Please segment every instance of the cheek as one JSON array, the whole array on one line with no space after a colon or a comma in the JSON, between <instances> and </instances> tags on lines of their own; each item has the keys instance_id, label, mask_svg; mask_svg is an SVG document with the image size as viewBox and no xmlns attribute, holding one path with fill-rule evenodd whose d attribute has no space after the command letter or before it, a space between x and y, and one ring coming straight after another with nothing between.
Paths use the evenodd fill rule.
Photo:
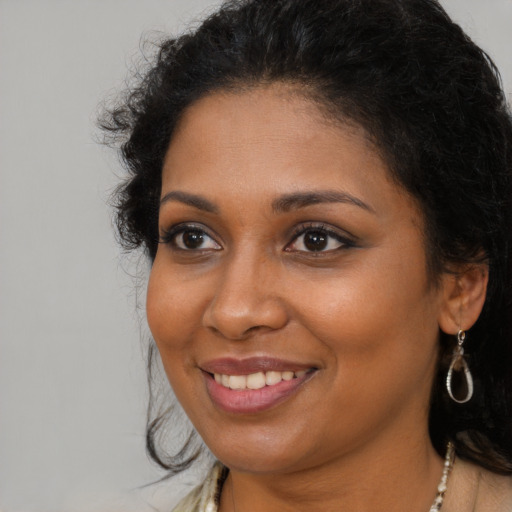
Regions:
<instances>
[{"instance_id":1,"label":"cheek","mask_svg":"<svg viewBox=\"0 0 512 512\"><path fill-rule=\"evenodd\" d=\"M183 287L156 259L149 280L147 294L146 309L148 324L156 344L169 382L178 400L186 407L190 398L196 394L197 390L191 387L189 375L194 369L190 355L190 346L196 324L193 313L194 309L189 297L190 287Z\"/></svg>"},{"instance_id":2,"label":"cheek","mask_svg":"<svg viewBox=\"0 0 512 512\"><path fill-rule=\"evenodd\" d=\"M166 338L166 334L169 329L169 320L173 320L173 298L169 293L169 288L165 285L158 267L156 261L151 272L147 290L146 307L147 321L154 339L159 346L161 340Z\"/></svg>"},{"instance_id":3,"label":"cheek","mask_svg":"<svg viewBox=\"0 0 512 512\"><path fill-rule=\"evenodd\" d=\"M375 258L353 266L348 270L321 280L308 280L295 288L295 310L302 324L309 325L311 331L340 357L350 355L352 363L369 364L385 354L387 358L395 357L397 362L406 357L415 357L414 352L418 350L425 352L434 349L438 332L436 295L428 290L426 273L418 272L418 268L424 268L423 253L412 254L407 258L391 258ZM426 342L429 348L423 348Z\"/></svg>"},{"instance_id":4,"label":"cheek","mask_svg":"<svg viewBox=\"0 0 512 512\"><path fill-rule=\"evenodd\" d=\"M393 416L405 403L419 404L417 411L426 409L433 375L437 359L437 342L438 330L435 312L435 301L425 287L425 281L414 276L403 267L401 271L383 274L381 270L345 273L342 278L329 280L329 286L316 286L308 288L307 300L302 300L302 321L330 354L327 371L332 377L328 392L333 399L326 400L325 415L334 415L332 421L341 425L349 431L351 419L356 418L370 426ZM351 411L350 417L346 417L346 411ZM337 408L332 407L333 403L339 404Z\"/></svg>"},{"instance_id":5,"label":"cheek","mask_svg":"<svg viewBox=\"0 0 512 512\"><path fill-rule=\"evenodd\" d=\"M165 366L166 362L165 357L167 353L182 353L188 345L194 329L198 325L197 310L198 295L194 286L182 284L176 274L168 271L160 261L157 254L151 273L148 285L146 307L147 318L150 329L160 352Z\"/></svg>"}]
</instances>

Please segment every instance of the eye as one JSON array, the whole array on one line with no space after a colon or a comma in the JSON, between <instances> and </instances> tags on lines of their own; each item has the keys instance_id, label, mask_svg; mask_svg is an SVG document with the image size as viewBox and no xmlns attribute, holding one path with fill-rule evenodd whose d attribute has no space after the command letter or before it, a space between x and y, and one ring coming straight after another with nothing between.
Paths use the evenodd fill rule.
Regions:
<instances>
[{"instance_id":1,"label":"eye","mask_svg":"<svg viewBox=\"0 0 512 512\"><path fill-rule=\"evenodd\" d=\"M160 242L167 244L176 249L186 251L195 251L218 250L223 249L205 230L194 226L188 226L178 225L164 232Z\"/></svg>"},{"instance_id":2,"label":"eye","mask_svg":"<svg viewBox=\"0 0 512 512\"><path fill-rule=\"evenodd\" d=\"M347 247L352 247L354 244L349 238L322 226L303 227L296 235L292 242L287 246L285 250L290 251L319 253L333 251Z\"/></svg>"}]
</instances>

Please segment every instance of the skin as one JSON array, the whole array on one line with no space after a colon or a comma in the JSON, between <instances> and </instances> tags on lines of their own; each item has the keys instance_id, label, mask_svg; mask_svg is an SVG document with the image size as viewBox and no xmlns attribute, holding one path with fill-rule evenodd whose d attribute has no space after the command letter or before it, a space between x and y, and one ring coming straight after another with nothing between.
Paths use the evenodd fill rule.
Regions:
<instances>
[{"instance_id":1,"label":"skin","mask_svg":"<svg viewBox=\"0 0 512 512\"><path fill-rule=\"evenodd\" d=\"M276 83L240 93L218 92L200 99L186 111L172 139L164 162L159 226L162 238L150 276L147 300L148 321L172 387L190 419L212 452L231 470L221 498L221 512L236 511L427 511L433 499L443 464L430 442L427 427L430 391L437 360L439 329L455 334L462 320L466 329L476 320L485 294L485 272L468 272L466 277L442 275L436 287L427 278L422 215L413 199L390 178L388 168L360 128L327 121L313 102ZM312 377L282 403L256 414L234 414L217 407L208 393L202 368L206 361L227 356L238 358L265 356L294 361L316 369ZM288 194L328 192L349 195L355 201L323 201L310 205L296 204L277 212L272 203ZM310 251L298 229L328 229L346 241L328 235L325 251ZM201 247L184 250L184 232L165 237L166 230L184 223L204 233ZM197 198L208 203L216 211L206 211ZM194 194L196 203L175 193Z\"/></svg>"}]
</instances>

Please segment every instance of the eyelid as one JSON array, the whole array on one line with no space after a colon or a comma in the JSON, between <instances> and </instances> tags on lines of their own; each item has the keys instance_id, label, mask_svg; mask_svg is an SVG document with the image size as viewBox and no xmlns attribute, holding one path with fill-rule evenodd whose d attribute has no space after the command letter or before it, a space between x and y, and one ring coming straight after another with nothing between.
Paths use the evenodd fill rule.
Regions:
<instances>
[{"instance_id":1,"label":"eyelid","mask_svg":"<svg viewBox=\"0 0 512 512\"><path fill-rule=\"evenodd\" d=\"M292 232L289 236L292 240L283 248L287 252L307 253L317 255L331 253L356 246L357 237L345 231L322 222L309 221L295 226ZM221 250L223 247L219 239L220 237L204 224L184 221L173 225L167 228L160 228L160 232L159 243L169 245L173 250L187 252L196 252L216 250ZM335 248L316 251L299 249L295 249L291 247L299 238L307 233L313 231L324 233L326 237L336 240L340 245ZM178 246L175 240L178 235L187 231L197 231L202 233L212 240L217 247L200 248L194 249L185 249Z\"/></svg>"},{"instance_id":2,"label":"eyelid","mask_svg":"<svg viewBox=\"0 0 512 512\"><path fill-rule=\"evenodd\" d=\"M212 231L206 226L202 224L193 222L181 222L166 228L161 228L160 230L159 243L171 246L173 250L188 252L197 252L209 250L222 250L222 245L218 240L219 237L212 233ZM196 231L204 233L209 238L218 246L218 249L207 248L205 249L197 248L199 249L184 249L177 246L174 239L180 234L188 231Z\"/></svg>"},{"instance_id":3,"label":"eyelid","mask_svg":"<svg viewBox=\"0 0 512 512\"><path fill-rule=\"evenodd\" d=\"M295 227L291 235L292 239L285 248L285 251L290 252L308 253L317 255L331 253L356 246L356 242L357 238L344 230L340 230L339 228L335 228L322 222L316 222L312 221ZM333 238L341 244L339 247L332 249L320 251L308 251L292 249L289 247L292 245L302 236L307 233L312 231L323 232L328 237Z\"/></svg>"}]
</instances>

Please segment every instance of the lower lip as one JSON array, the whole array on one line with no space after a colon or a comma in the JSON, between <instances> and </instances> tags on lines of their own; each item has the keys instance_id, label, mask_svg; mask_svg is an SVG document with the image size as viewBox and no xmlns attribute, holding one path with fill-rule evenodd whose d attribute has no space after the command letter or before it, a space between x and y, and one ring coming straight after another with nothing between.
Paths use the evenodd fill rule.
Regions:
<instances>
[{"instance_id":1,"label":"lower lip","mask_svg":"<svg viewBox=\"0 0 512 512\"><path fill-rule=\"evenodd\" d=\"M291 396L307 381L312 377L315 372L308 372L304 376L286 381L284 380L274 385L268 386L255 390L233 390L221 385L216 382L211 374L204 373L207 389L210 397L215 405L226 412L233 413L244 414L261 412L272 408L288 399Z\"/></svg>"}]
</instances>

